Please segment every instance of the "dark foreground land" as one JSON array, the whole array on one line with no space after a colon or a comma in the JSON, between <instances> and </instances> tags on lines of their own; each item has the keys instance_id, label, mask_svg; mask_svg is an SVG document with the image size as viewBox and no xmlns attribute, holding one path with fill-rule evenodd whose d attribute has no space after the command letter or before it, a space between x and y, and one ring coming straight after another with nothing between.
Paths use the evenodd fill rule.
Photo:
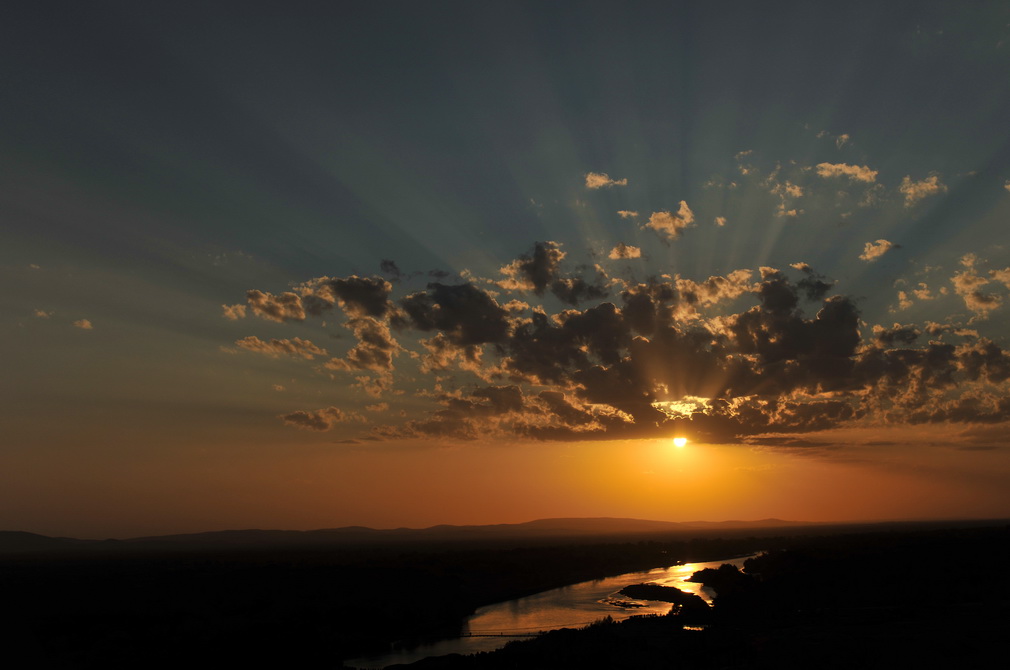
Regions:
<instances>
[{"instance_id":1,"label":"dark foreground land","mask_svg":"<svg viewBox=\"0 0 1010 670\"><path fill-rule=\"evenodd\" d=\"M772 553L748 564L746 576L723 571L698 576L720 592L713 610L685 601L675 607L679 615L599 624L582 631L559 631L488 654L430 659L414 665L420 668L652 668L937 667L937 659L963 667L994 667L989 657L1010 631L1010 532L1005 524L983 527L977 525L712 531L704 538L652 533L643 536L502 538L445 541L320 544L191 544L30 547L0 558L0 587L8 614L14 618L0 636L9 652L24 651L35 668L177 668L232 667L244 663L293 668L340 667L343 659L384 650L391 642L451 634L476 607L579 581L686 561L715 560L766 549ZM708 627L703 631L684 630L684 625Z\"/></svg>"},{"instance_id":2,"label":"dark foreground land","mask_svg":"<svg viewBox=\"0 0 1010 670\"><path fill-rule=\"evenodd\" d=\"M670 615L633 618L623 622L601 621L586 629L555 631L529 641L515 641L497 652L426 659L407 666L413 670L478 670L515 668L712 669L761 668L1005 668L1010 627L1010 526L920 532L852 534L811 538L775 538L773 552L747 561L744 574L729 566L698 576L698 580L718 590L714 608L698 608L691 598L665 597L661 587L630 587L623 592L633 597L651 596L677 603Z\"/></svg>"}]
</instances>

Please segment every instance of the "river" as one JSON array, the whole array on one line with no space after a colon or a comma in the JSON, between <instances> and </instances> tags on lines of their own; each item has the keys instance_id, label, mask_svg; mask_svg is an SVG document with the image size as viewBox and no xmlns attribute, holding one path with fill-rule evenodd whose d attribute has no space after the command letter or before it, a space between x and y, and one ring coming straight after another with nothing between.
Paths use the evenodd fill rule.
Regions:
<instances>
[{"instance_id":1,"label":"river","mask_svg":"<svg viewBox=\"0 0 1010 670\"><path fill-rule=\"evenodd\" d=\"M618 593L625 586L642 583L654 583L697 594L711 604L713 593L699 584L687 581L693 573L709 567L716 568L726 563L741 567L748 556L737 558L717 561L685 564L625 574L571 585L512 600L481 607L468 618L461 629L461 634L504 634L519 635L563 628L580 628L606 616L619 620L642 614L665 614L671 609L671 603L635 600ZM500 648L516 637L457 637L406 649L395 649L384 654L347 660L344 665L364 669L376 669L399 663L407 664L428 657L454 653L469 654Z\"/></svg>"}]
</instances>

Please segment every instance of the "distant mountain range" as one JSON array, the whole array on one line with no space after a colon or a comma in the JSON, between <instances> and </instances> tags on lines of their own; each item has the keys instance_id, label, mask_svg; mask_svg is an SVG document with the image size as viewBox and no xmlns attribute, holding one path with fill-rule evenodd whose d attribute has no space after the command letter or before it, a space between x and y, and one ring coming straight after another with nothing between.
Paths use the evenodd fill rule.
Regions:
<instances>
[{"instance_id":1,"label":"distant mountain range","mask_svg":"<svg viewBox=\"0 0 1010 670\"><path fill-rule=\"evenodd\" d=\"M305 531L245 529L144 537L125 539L90 540L62 537L52 537L20 531L0 531L0 554L108 550L154 550L221 549L346 546L412 543L442 543L507 540L511 541L658 535L781 528L815 525L810 523L768 519L756 521L690 522L672 522L619 518L554 518L514 524L476 525L438 525L422 529L401 528L393 529L376 529L360 526Z\"/></svg>"}]
</instances>

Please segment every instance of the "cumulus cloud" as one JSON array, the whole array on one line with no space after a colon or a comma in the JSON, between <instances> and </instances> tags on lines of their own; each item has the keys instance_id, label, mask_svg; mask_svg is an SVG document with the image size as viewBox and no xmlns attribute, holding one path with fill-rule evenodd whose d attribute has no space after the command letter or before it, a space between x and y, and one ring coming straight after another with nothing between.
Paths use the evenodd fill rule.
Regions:
<instances>
[{"instance_id":1,"label":"cumulus cloud","mask_svg":"<svg viewBox=\"0 0 1010 670\"><path fill-rule=\"evenodd\" d=\"M974 313L977 318L985 318L989 312L1002 304L1002 299L999 295L982 291L983 287L991 281L977 272L978 258L973 254L966 254L960 259L960 263L965 269L954 274L951 278L951 283L956 294L962 298L966 307Z\"/></svg>"},{"instance_id":2,"label":"cumulus cloud","mask_svg":"<svg viewBox=\"0 0 1010 670\"><path fill-rule=\"evenodd\" d=\"M343 358L332 358L324 364L325 369L346 371L359 370L383 373L393 369L393 357L402 349L393 337L387 324L372 317L363 316L351 319L345 326L355 334L356 343Z\"/></svg>"},{"instance_id":3,"label":"cumulus cloud","mask_svg":"<svg viewBox=\"0 0 1010 670\"><path fill-rule=\"evenodd\" d=\"M604 282L604 278L597 269L596 276L588 279L580 275L573 275L561 272L561 264L567 255L556 241L536 242L533 249L499 270L507 278L496 283L501 287L509 290L530 291L541 297L547 290L564 302L574 305L585 299L593 299L605 296L607 291Z\"/></svg>"},{"instance_id":4,"label":"cumulus cloud","mask_svg":"<svg viewBox=\"0 0 1010 670\"><path fill-rule=\"evenodd\" d=\"M578 440L650 438L682 433L697 440L727 443L782 439L801 445L798 435L852 425L943 422L986 423L1010 421L1010 353L961 324L898 323L868 327L854 297L835 293L837 285L803 261L784 268L739 269L702 280L676 275L613 279L611 294L591 293L566 266L570 259L557 242L542 242L502 268L502 279L471 277L458 284L431 282L423 289L393 295L393 286L378 278L319 278L297 288L293 299L261 292L249 304L280 324L336 305L355 340L317 369L335 376L348 374L354 388L383 399L282 414L285 424L320 432L348 422L363 423L362 411L382 421L371 430L370 438L431 437L478 439L496 435L544 440ZM978 318L1002 300L988 289L1010 281L1010 269L981 271L978 258L966 254L951 284ZM236 342L242 349L307 358L331 355L307 339L264 340L251 336ZM903 292L905 301L932 299L938 294L924 283ZM865 250L875 259L895 245L880 239Z\"/></svg>"},{"instance_id":5,"label":"cumulus cloud","mask_svg":"<svg viewBox=\"0 0 1010 670\"><path fill-rule=\"evenodd\" d=\"M248 307L254 314L264 319L280 323L288 321L304 321L307 316L299 295L291 292L286 292L277 296L254 289L246 293ZM237 318L228 315L227 306L225 316L229 318Z\"/></svg>"},{"instance_id":6,"label":"cumulus cloud","mask_svg":"<svg viewBox=\"0 0 1010 670\"><path fill-rule=\"evenodd\" d=\"M860 254L859 259L868 262L874 262L878 260L887 253L892 250L901 246L884 239L879 239L875 242L869 242L865 243L863 253Z\"/></svg>"},{"instance_id":7,"label":"cumulus cloud","mask_svg":"<svg viewBox=\"0 0 1010 670\"><path fill-rule=\"evenodd\" d=\"M592 190L603 188L607 188L615 186L625 186L629 183L626 178L618 180L610 178L608 174L602 173L589 172L585 176L585 187Z\"/></svg>"},{"instance_id":8,"label":"cumulus cloud","mask_svg":"<svg viewBox=\"0 0 1010 670\"><path fill-rule=\"evenodd\" d=\"M628 259L641 258L642 253L639 247L618 243L609 253L608 258L613 260L620 259Z\"/></svg>"},{"instance_id":9,"label":"cumulus cloud","mask_svg":"<svg viewBox=\"0 0 1010 670\"><path fill-rule=\"evenodd\" d=\"M723 227L726 225L727 221L726 217L718 216L714 220L715 225L718 227Z\"/></svg>"},{"instance_id":10,"label":"cumulus cloud","mask_svg":"<svg viewBox=\"0 0 1010 670\"><path fill-rule=\"evenodd\" d=\"M288 355L311 360L316 356L326 356L327 352L310 341L296 337L292 339L272 339L268 341L264 341L255 336L249 336L235 341L236 345L246 350L271 356Z\"/></svg>"},{"instance_id":11,"label":"cumulus cloud","mask_svg":"<svg viewBox=\"0 0 1010 670\"><path fill-rule=\"evenodd\" d=\"M853 181L869 183L875 182L879 171L873 170L866 166L851 165L843 163L833 164L824 162L817 165L816 170L817 174L823 178L842 177L846 177Z\"/></svg>"},{"instance_id":12,"label":"cumulus cloud","mask_svg":"<svg viewBox=\"0 0 1010 670\"><path fill-rule=\"evenodd\" d=\"M222 305L222 316L227 319L232 320L238 320L246 317L247 306L240 304L236 304L234 305Z\"/></svg>"},{"instance_id":13,"label":"cumulus cloud","mask_svg":"<svg viewBox=\"0 0 1010 670\"><path fill-rule=\"evenodd\" d=\"M898 190L905 196L905 206L910 207L919 201L930 196L947 191L947 186L940 182L939 175L931 175L925 179L918 181L912 181L911 176L905 176Z\"/></svg>"},{"instance_id":14,"label":"cumulus cloud","mask_svg":"<svg viewBox=\"0 0 1010 670\"><path fill-rule=\"evenodd\" d=\"M681 200L676 215L668 211L653 212L648 222L641 227L651 229L667 240L672 240L678 238L683 230L694 223L694 214L686 202Z\"/></svg>"},{"instance_id":15,"label":"cumulus cloud","mask_svg":"<svg viewBox=\"0 0 1010 670\"><path fill-rule=\"evenodd\" d=\"M993 280L1001 283L1009 289L1010 289L1010 267L1000 270L992 270L988 273Z\"/></svg>"},{"instance_id":16,"label":"cumulus cloud","mask_svg":"<svg viewBox=\"0 0 1010 670\"><path fill-rule=\"evenodd\" d=\"M90 330L94 328L90 320L86 319L79 319L81 320L74 321L72 325L75 327L86 330Z\"/></svg>"},{"instance_id":17,"label":"cumulus cloud","mask_svg":"<svg viewBox=\"0 0 1010 670\"><path fill-rule=\"evenodd\" d=\"M285 423L303 429L322 432L330 430L338 423L350 421L365 421L364 417L354 412L348 412L333 406L309 411L301 410L279 416Z\"/></svg>"},{"instance_id":18,"label":"cumulus cloud","mask_svg":"<svg viewBox=\"0 0 1010 670\"><path fill-rule=\"evenodd\" d=\"M626 210L618 210L617 213L620 217L625 219L638 217L638 211Z\"/></svg>"}]
</instances>

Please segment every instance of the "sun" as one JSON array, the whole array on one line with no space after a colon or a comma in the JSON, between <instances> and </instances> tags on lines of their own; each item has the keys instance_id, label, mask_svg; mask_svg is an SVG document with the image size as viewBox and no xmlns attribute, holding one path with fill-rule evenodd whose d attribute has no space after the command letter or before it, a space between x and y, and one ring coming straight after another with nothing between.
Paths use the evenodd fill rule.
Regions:
<instances>
[{"instance_id":1,"label":"sun","mask_svg":"<svg viewBox=\"0 0 1010 670\"><path fill-rule=\"evenodd\" d=\"M688 441L686 437L673 437L673 443L675 447L680 448L685 447Z\"/></svg>"}]
</instances>

